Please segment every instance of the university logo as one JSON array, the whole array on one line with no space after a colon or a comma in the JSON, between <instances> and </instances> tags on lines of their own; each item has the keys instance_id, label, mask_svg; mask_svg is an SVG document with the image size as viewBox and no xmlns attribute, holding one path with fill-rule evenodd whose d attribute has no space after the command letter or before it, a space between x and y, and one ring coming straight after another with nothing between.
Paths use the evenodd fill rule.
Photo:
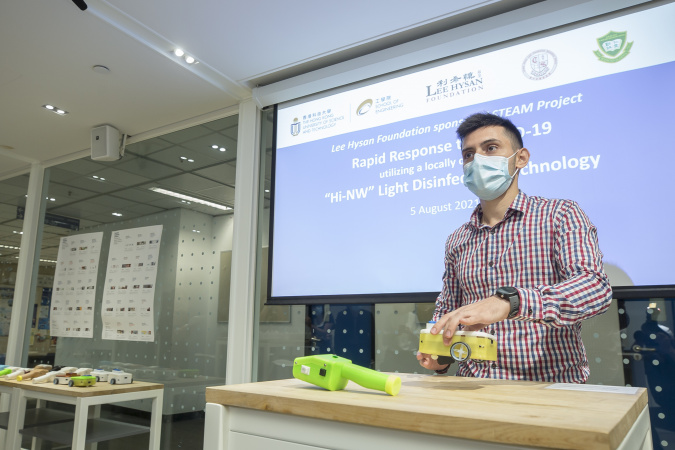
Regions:
<instances>
[{"instance_id":1,"label":"university logo","mask_svg":"<svg viewBox=\"0 0 675 450\"><path fill-rule=\"evenodd\" d=\"M357 115L362 116L360 115L365 115L371 108L373 104L373 103L372 99L366 99L359 105L356 111Z\"/></svg>"},{"instance_id":2,"label":"university logo","mask_svg":"<svg viewBox=\"0 0 675 450\"><path fill-rule=\"evenodd\" d=\"M620 61L628 55L634 42L627 42L627 32L617 32L611 31L601 37L596 39L600 50L595 50L594 53L599 60L603 62L612 63Z\"/></svg>"},{"instance_id":3,"label":"university logo","mask_svg":"<svg viewBox=\"0 0 675 450\"><path fill-rule=\"evenodd\" d=\"M548 77L554 72L557 66L557 56L551 51L542 49L531 53L526 57L522 64L522 71L525 76L533 80L540 80Z\"/></svg>"},{"instance_id":4,"label":"university logo","mask_svg":"<svg viewBox=\"0 0 675 450\"><path fill-rule=\"evenodd\" d=\"M302 122L298 121L298 118L294 118L294 120L292 124L291 125L291 134L294 136L296 136L300 134L301 124L301 123Z\"/></svg>"}]
</instances>

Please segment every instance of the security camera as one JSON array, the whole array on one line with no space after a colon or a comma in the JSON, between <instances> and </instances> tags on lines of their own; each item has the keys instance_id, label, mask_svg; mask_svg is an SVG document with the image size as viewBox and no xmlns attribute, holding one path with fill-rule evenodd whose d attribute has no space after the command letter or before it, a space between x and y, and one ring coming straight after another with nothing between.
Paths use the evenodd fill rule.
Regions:
<instances>
[{"instance_id":1,"label":"security camera","mask_svg":"<svg viewBox=\"0 0 675 450\"><path fill-rule=\"evenodd\" d=\"M75 5L81 10L83 11L87 9L88 7L88 5L82 0L72 0Z\"/></svg>"}]
</instances>

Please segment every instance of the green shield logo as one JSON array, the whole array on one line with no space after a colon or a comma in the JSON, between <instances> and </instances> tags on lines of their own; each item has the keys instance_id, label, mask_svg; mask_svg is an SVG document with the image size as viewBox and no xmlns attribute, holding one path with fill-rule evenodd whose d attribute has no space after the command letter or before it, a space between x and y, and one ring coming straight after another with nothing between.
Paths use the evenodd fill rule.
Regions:
<instances>
[{"instance_id":1,"label":"green shield logo","mask_svg":"<svg viewBox=\"0 0 675 450\"><path fill-rule=\"evenodd\" d=\"M600 61L612 63L619 61L627 56L634 42L627 43L627 32L619 32L611 31L596 40L600 49L593 52Z\"/></svg>"}]
</instances>

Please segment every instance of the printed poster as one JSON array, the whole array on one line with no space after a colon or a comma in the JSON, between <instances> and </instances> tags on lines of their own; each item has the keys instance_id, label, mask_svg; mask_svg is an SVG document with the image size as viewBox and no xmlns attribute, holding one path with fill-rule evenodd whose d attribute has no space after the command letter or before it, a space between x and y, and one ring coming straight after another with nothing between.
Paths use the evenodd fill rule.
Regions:
<instances>
[{"instance_id":1,"label":"printed poster","mask_svg":"<svg viewBox=\"0 0 675 450\"><path fill-rule=\"evenodd\" d=\"M101 338L109 340L144 341L149 342L154 341L154 298L158 259L162 229L162 225L157 225L116 231L112 232L101 312L103 328Z\"/></svg>"},{"instance_id":2,"label":"printed poster","mask_svg":"<svg viewBox=\"0 0 675 450\"><path fill-rule=\"evenodd\" d=\"M103 232L61 237L55 272L49 317L51 336L93 338L95 296L97 283L97 278ZM44 322L47 318L41 316L40 320Z\"/></svg>"}]
</instances>

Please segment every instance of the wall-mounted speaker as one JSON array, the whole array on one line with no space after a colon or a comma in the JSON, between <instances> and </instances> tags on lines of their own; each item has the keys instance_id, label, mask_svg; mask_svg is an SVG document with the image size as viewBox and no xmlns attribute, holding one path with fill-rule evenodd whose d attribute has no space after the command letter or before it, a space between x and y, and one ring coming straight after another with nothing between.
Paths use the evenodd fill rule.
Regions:
<instances>
[{"instance_id":1,"label":"wall-mounted speaker","mask_svg":"<svg viewBox=\"0 0 675 450\"><path fill-rule=\"evenodd\" d=\"M111 126L107 125L103 125L92 129L91 136L91 157L93 160L106 161L114 161L120 159L120 131Z\"/></svg>"}]
</instances>

